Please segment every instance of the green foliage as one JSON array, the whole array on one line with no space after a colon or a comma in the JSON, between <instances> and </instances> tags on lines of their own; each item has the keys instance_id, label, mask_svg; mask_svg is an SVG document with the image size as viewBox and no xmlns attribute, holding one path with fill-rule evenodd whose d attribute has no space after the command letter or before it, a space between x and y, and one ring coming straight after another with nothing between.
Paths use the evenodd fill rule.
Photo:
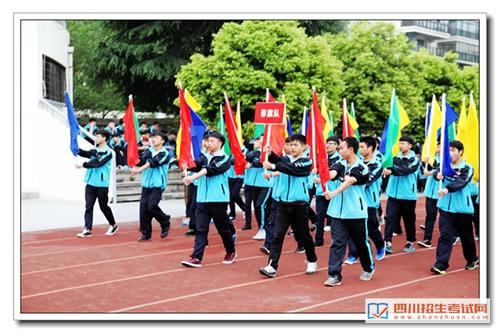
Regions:
<instances>
[{"instance_id":1,"label":"green foliage","mask_svg":"<svg viewBox=\"0 0 500 333\"><path fill-rule=\"evenodd\" d=\"M294 125L298 125L301 121L303 106L310 106L312 95L311 89L314 85L320 94L339 97L343 88L341 73L342 65L336 58L331 56L330 47L323 36L308 37L296 21L246 21L240 24L226 23L214 37L212 45L213 54L208 56L194 54L187 65L183 66L177 76L203 107L201 113L204 118L214 119L218 111L219 104L224 102L223 93L227 92L233 106L240 100L242 123L253 120L256 101L265 101L265 89L269 88L275 98L280 100L283 93L286 97L287 111ZM332 100L328 100L330 109L336 107Z\"/></svg>"},{"instance_id":2,"label":"green foliage","mask_svg":"<svg viewBox=\"0 0 500 333\"><path fill-rule=\"evenodd\" d=\"M92 59L95 58L99 40L103 39L105 35L104 25L102 21L68 21L68 28L71 38L71 44L74 48L73 69L73 80L74 104L76 108L81 110L86 109L102 112L103 118L107 111L120 109L124 107L126 100L124 95L113 81L108 79L100 80L96 80L94 76L94 65Z\"/></svg>"}]
</instances>

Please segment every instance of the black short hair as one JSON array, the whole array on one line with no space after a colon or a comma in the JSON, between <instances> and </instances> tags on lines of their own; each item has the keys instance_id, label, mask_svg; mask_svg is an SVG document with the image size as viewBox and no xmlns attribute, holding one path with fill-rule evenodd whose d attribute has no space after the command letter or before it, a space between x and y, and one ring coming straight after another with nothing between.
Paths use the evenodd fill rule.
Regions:
<instances>
[{"instance_id":1,"label":"black short hair","mask_svg":"<svg viewBox=\"0 0 500 333\"><path fill-rule=\"evenodd\" d=\"M205 134L202 138L203 142L204 141L208 140L209 134L211 132L209 132Z\"/></svg>"},{"instance_id":2,"label":"black short hair","mask_svg":"<svg viewBox=\"0 0 500 333\"><path fill-rule=\"evenodd\" d=\"M368 147L372 147L372 150L375 151L377 144L376 140L374 137L368 136L364 136L360 138L360 143L362 142L366 144Z\"/></svg>"},{"instance_id":3,"label":"black short hair","mask_svg":"<svg viewBox=\"0 0 500 333\"><path fill-rule=\"evenodd\" d=\"M344 142L346 142L348 148L353 148L354 153L358 154L357 153L359 148L359 144L358 140L354 137L347 137L342 140Z\"/></svg>"},{"instance_id":4,"label":"black short hair","mask_svg":"<svg viewBox=\"0 0 500 333\"><path fill-rule=\"evenodd\" d=\"M329 137L328 137L326 141L327 142L332 141L336 143L337 143L337 146L340 142L340 140L338 136L333 135Z\"/></svg>"},{"instance_id":5,"label":"black short hair","mask_svg":"<svg viewBox=\"0 0 500 333\"><path fill-rule=\"evenodd\" d=\"M223 135L216 131L213 131L208 134L209 139L211 137L212 137L217 139L222 142L222 146L224 146L225 142L225 137Z\"/></svg>"},{"instance_id":6,"label":"black short hair","mask_svg":"<svg viewBox=\"0 0 500 333\"><path fill-rule=\"evenodd\" d=\"M304 145L307 144L307 140L305 136L297 133L298 134L293 134L290 138L290 142L297 141Z\"/></svg>"},{"instance_id":7,"label":"black short hair","mask_svg":"<svg viewBox=\"0 0 500 333\"><path fill-rule=\"evenodd\" d=\"M111 133L108 131L104 129L101 129L96 132L96 135L100 135L104 137L105 137L106 141L110 141L109 140Z\"/></svg>"},{"instance_id":8,"label":"black short hair","mask_svg":"<svg viewBox=\"0 0 500 333\"><path fill-rule=\"evenodd\" d=\"M140 124L140 126L145 125L147 126L147 123L144 121L143 120Z\"/></svg>"},{"instance_id":9,"label":"black short hair","mask_svg":"<svg viewBox=\"0 0 500 333\"><path fill-rule=\"evenodd\" d=\"M121 135L117 132L116 132L111 136L114 137L121 137Z\"/></svg>"},{"instance_id":10,"label":"black short hair","mask_svg":"<svg viewBox=\"0 0 500 333\"><path fill-rule=\"evenodd\" d=\"M96 122L96 119L94 118L90 118L88 122Z\"/></svg>"},{"instance_id":11,"label":"black short hair","mask_svg":"<svg viewBox=\"0 0 500 333\"><path fill-rule=\"evenodd\" d=\"M160 131L156 131L152 133L152 136L160 136L163 140L165 142L169 141L168 140L168 135L165 133Z\"/></svg>"},{"instance_id":12,"label":"black short hair","mask_svg":"<svg viewBox=\"0 0 500 333\"><path fill-rule=\"evenodd\" d=\"M449 143L450 148L456 148L459 152L462 151L463 153L464 149L464 146L462 142L458 140L454 140Z\"/></svg>"},{"instance_id":13,"label":"black short hair","mask_svg":"<svg viewBox=\"0 0 500 333\"><path fill-rule=\"evenodd\" d=\"M141 130L140 133L140 135L149 134L151 134L150 131L146 130Z\"/></svg>"},{"instance_id":14,"label":"black short hair","mask_svg":"<svg viewBox=\"0 0 500 333\"><path fill-rule=\"evenodd\" d=\"M153 124L154 125L160 125L158 121L154 121Z\"/></svg>"},{"instance_id":15,"label":"black short hair","mask_svg":"<svg viewBox=\"0 0 500 333\"><path fill-rule=\"evenodd\" d=\"M289 135L287 138L286 136L285 143L290 143L291 141L290 137L291 138Z\"/></svg>"},{"instance_id":16,"label":"black short hair","mask_svg":"<svg viewBox=\"0 0 500 333\"><path fill-rule=\"evenodd\" d=\"M414 139L412 137L405 135L403 136L401 136L399 140L400 142L402 141L410 143L413 147L414 143Z\"/></svg>"}]
</instances>

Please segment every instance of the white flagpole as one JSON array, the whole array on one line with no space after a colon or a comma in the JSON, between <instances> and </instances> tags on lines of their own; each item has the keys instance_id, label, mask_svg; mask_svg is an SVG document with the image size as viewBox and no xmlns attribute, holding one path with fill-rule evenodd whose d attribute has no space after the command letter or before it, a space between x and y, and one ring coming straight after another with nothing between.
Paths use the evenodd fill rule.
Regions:
<instances>
[{"instance_id":1,"label":"white flagpole","mask_svg":"<svg viewBox=\"0 0 500 333\"><path fill-rule=\"evenodd\" d=\"M312 132L312 146L310 152L310 158L312 158L313 154L316 154L316 135L315 131L316 131L315 127L314 108L314 104L312 104L311 107L311 123L310 121L312 128L311 126ZM317 166L316 155L313 160L313 167L315 170ZM314 86L313 87L313 95L316 90Z\"/></svg>"},{"instance_id":2,"label":"white flagpole","mask_svg":"<svg viewBox=\"0 0 500 333\"><path fill-rule=\"evenodd\" d=\"M266 134L266 140L265 147L269 146L270 145L271 127L273 125L268 124L267 126L266 124L267 129ZM266 102L269 102L270 93L268 88L266 88ZM265 155L265 162L268 162L270 152L266 152ZM268 169L264 169L264 173L268 173ZM261 149L262 151L262 146Z\"/></svg>"},{"instance_id":3,"label":"white flagpole","mask_svg":"<svg viewBox=\"0 0 500 333\"><path fill-rule=\"evenodd\" d=\"M343 134L345 133L346 137L348 132L347 121L347 113L346 98L343 98L343 108L342 112L343 122Z\"/></svg>"},{"instance_id":4,"label":"white flagpole","mask_svg":"<svg viewBox=\"0 0 500 333\"><path fill-rule=\"evenodd\" d=\"M443 172L443 168L444 162L443 164L444 149L449 149L449 147L444 147L445 130L446 122L446 105L445 107L446 99L446 94L442 93L442 103L441 107L442 117L441 123L440 142L440 151L441 157L440 170L441 176ZM441 190L443 181L442 182L442 178L439 183L439 190Z\"/></svg>"}]
</instances>

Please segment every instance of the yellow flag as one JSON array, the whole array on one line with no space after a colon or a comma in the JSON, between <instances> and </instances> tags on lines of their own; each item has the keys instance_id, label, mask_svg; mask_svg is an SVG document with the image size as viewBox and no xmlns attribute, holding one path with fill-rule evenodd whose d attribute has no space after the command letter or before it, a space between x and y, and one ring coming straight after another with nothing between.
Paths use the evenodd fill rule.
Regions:
<instances>
[{"instance_id":1,"label":"yellow flag","mask_svg":"<svg viewBox=\"0 0 500 333\"><path fill-rule=\"evenodd\" d=\"M236 130L238 140L240 144L240 146L243 146L242 131L241 119L240 110L240 103L238 100L237 106L237 110L235 120L237 129Z\"/></svg>"},{"instance_id":2,"label":"yellow flag","mask_svg":"<svg viewBox=\"0 0 500 333\"><path fill-rule=\"evenodd\" d=\"M472 91L470 96L468 116L467 117L467 121L466 132L467 136L466 145L464 145L464 160L470 165L474 168L474 172L473 179L475 182L479 181L479 124L478 119L477 112L474 101Z\"/></svg>"},{"instance_id":3,"label":"yellow flag","mask_svg":"<svg viewBox=\"0 0 500 333\"><path fill-rule=\"evenodd\" d=\"M399 128L397 138L393 146L393 156L397 155L399 151L399 140L401 136L402 129L408 125L410 121L406 112L402 106L399 102L399 100L396 100L398 110L399 118Z\"/></svg>"},{"instance_id":4,"label":"yellow flag","mask_svg":"<svg viewBox=\"0 0 500 333\"><path fill-rule=\"evenodd\" d=\"M190 108L194 111L197 112L201 110L201 105L192 97L187 89L185 89L185 99Z\"/></svg>"},{"instance_id":5,"label":"yellow flag","mask_svg":"<svg viewBox=\"0 0 500 333\"><path fill-rule=\"evenodd\" d=\"M332 125L330 122L329 116L326 105L326 98L327 97L323 96L321 106L321 114L322 116L325 120L325 125L324 129L323 134L325 140L325 142L328 137L330 132L332 129Z\"/></svg>"},{"instance_id":6,"label":"yellow flag","mask_svg":"<svg viewBox=\"0 0 500 333\"><path fill-rule=\"evenodd\" d=\"M465 147L465 142L467 138L467 132L466 134L467 128L467 113L466 108L465 95L462 100L460 116L457 125L457 134L456 139L462 142Z\"/></svg>"},{"instance_id":7,"label":"yellow flag","mask_svg":"<svg viewBox=\"0 0 500 333\"><path fill-rule=\"evenodd\" d=\"M433 96L431 107L431 114L428 127L427 135L424 141L421 158L422 158L422 162L428 158L428 162L431 166L434 162L437 149L437 131L441 126L441 122L442 114L441 109L434 95Z\"/></svg>"},{"instance_id":8,"label":"yellow flag","mask_svg":"<svg viewBox=\"0 0 500 333\"><path fill-rule=\"evenodd\" d=\"M182 141L182 126L179 126L179 128L176 139L176 156L180 156L180 149Z\"/></svg>"}]
</instances>

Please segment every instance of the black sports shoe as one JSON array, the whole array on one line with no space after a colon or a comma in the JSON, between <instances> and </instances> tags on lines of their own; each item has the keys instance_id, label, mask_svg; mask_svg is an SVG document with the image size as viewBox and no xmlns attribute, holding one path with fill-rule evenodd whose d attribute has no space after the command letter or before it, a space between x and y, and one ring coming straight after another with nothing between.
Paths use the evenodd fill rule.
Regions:
<instances>
[{"instance_id":1,"label":"black sports shoe","mask_svg":"<svg viewBox=\"0 0 500 333\"><path fill-rule=\"evenodd\" d=\"M169 223L166 227L162 228L161 234L160 236L162 239L167 237L169 233L170 225Z\"/></svg>"},{"instance_id":2,"label":"black sports shoe","mask_svg":"<svg viewBox=\"0 0 500 333\"><path fill-rule=\"evenodd\" d=\"M305 249L302 245L302 247L297 247L295 251L297 253L305 253Z\"/></svg>"},{"instance_id":3,"label":"black sports shoe","mask_svg":"<svg viewBox=\"0 0 500 333\"><path fill-rule=\"evenodd\" d=\"M469 263L467 263L467 265L465 267L466 270L474 270L478 268L479 264L479 259L476 260Z\"/></svg>"},{"instance_id":4,"label":"black sports shoe","mask_svg":"<svg viewBox=\"0 0 500 333\"><path fill-rule=\"evenodd\" d=\"M422 241L420 241L417 243L418 245L423 247L430 248L432 245L430 240L425 239Z\"/></svg>"},{"instance_id":5,"label":"black sports shoe","mask_svg":"<svg viewBox=\"0 0 500 333\"><path fill-rule=\"evenodd\" d=\"M435 274L440 275L445 275L446 273L446 271L436 266L432 266L434 267L431 267L430 271Z\"/></svg>"},{"instance_id":6,"label":"black sports shoe","mask_svg":"<svg viewBox=\"0 0 500 333\"><path fill-rule=\"evenodd\" d=\"M196 233L197 232L193 229L189 229L185 234L185 236L194 236Z\"/></svg>"},{"instance_id":7,"label":"black sports shoe","mask_svg":"<svg viewBox=\"0 0 500 333\"><path fill-rule=\"evenodd\" d=\"M270 252L269 248L265 246L261 246L259 249L261 252L267 255L271 253Z\"/></svg>"},{"instance_id":8,"label":"black sports shoe","mask_svg":"<svg viewBox=\"0 0 500 333\"><path fill-rule=\"evenodd\" d=\"M140 242L147 241L151 241L151 237L147 237L144 235L143 235L137 240Z\"/></svg>"}]
</instances>

